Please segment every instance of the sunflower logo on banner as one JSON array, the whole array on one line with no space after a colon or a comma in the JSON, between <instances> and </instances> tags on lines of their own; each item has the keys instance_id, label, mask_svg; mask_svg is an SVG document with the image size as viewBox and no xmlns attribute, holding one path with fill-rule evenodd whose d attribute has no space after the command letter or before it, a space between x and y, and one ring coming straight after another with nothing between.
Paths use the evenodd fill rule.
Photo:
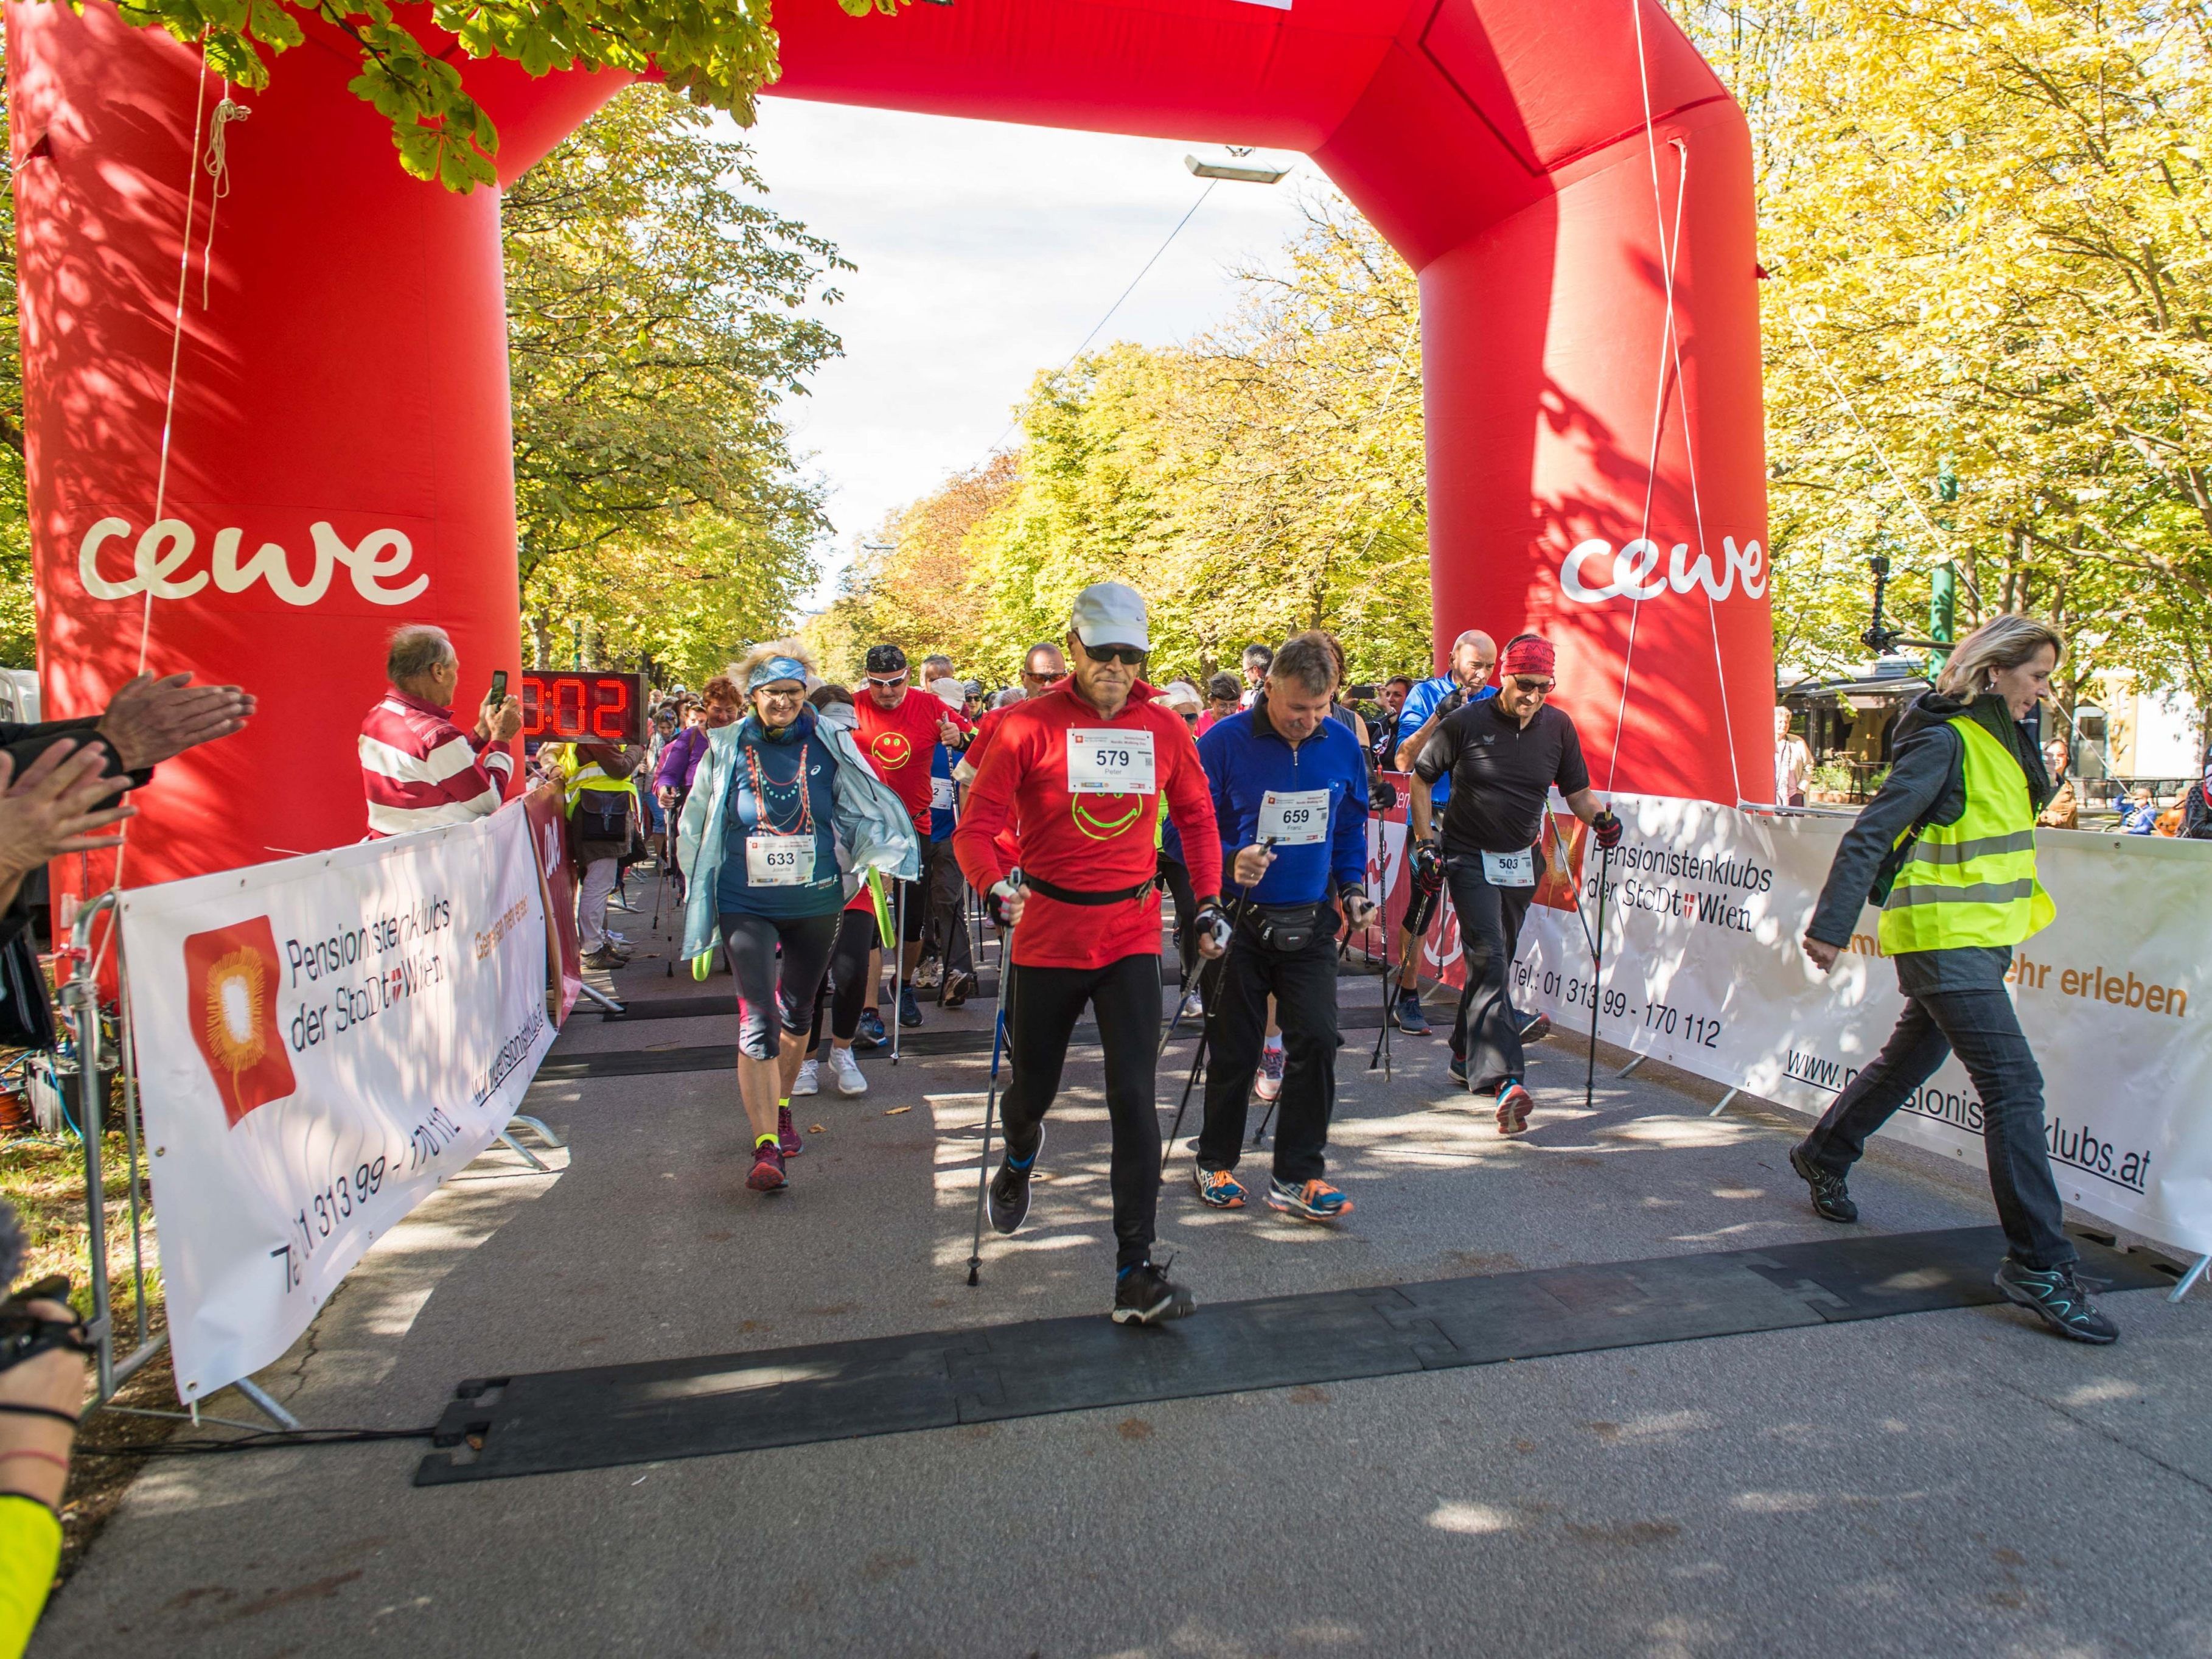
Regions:
<instances>
[{"instance_id":1,"label":"sunflower logo on banner","mask_svg":"<svg viewBox=\"0 0 2212 1659\"><path fill-rule=\"evenodd\" d=\"M233 1127L256 1108L293 1094L296 1087L272 1000L280 971L270 923L266 916L190 936L184 942L185 969L192 1004L194 1037L223 1103L228 1127Z\"/></svg>"}]
</instances>

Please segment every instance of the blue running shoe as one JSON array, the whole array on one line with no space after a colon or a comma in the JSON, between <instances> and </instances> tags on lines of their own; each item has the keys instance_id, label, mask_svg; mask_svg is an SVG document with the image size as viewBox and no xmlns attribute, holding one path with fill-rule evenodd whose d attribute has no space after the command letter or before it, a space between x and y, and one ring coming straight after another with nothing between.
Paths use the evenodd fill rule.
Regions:
<instances>
[{"instance_id":1,"label":"blue running shoe","mask_svg":"<svg viewBox=\"0 0 2212 1659\"><path fill-rule=\"evenodd\" d=\"M924 1023L914 988L909 984L902 987L899 993L897 1017L900 1026L911 1029Z\"/></svg>"},{"instance_id":2,"label":"blue running shoe","mask_svg":"<svg viewBox=\"0 0 2212 1659\"><path fill-rule=\"evenodd\" d=\"M1267 1200L1268 1207L1303 1220L1331 1223L1352 1213L1356 1206L1344 1194L1320 1179L1299 1183L1287 1183L1278 1178L1271 1178Z\"/></svg>"},{"instance_id":3,"label":"blue running shoe","mask_svg":"<svg viewBox=\"0 0 2212 1659\"><path fill-rule=\"evenodd\" d=\"M1193 1181L1199 1200L1209 1207L1228 1210L1241 1209L1246 1206L1247 1192L1229 1170L1212 1170L1194 1167Z\"/></svg>"},{"instance_id":4,"label":"blue running shoe","mask_svg":"<svg viewBox=\"0 0 2212 1659\"><path fill-rule=\"evenodd\" d=\"M1468 1085L1465 1057L1454 1054L1449 1060L1449 1072L1453 1081L1463 1088Z\"/></svg>"},{"instance_id":5,"label":"blue running shoe","mask_svg":"<svg viewBox=\"0 0 2212 1659\"><path fill-rule=\"evenodd\" d=\"M873 1007L867 1007L863 1010L855 1034L854 1046L865 1049L881 1048L888 1041L888 1033L878 1011Z\"/></svg>"},{"instance_id":6,"label":"blue running shoe","mask_svg":"<svg viewBox=\"0 0 2212 1659\"><path fill-rule=\"evenodd\" d=\"M1398 1030L1408 1035L1418 1036L1430 1035L1431 1029L1425 1018L1418 992L1409 990L1401 992L1395 1002L1393 1017Z\"/></svg>"}]
</instances>

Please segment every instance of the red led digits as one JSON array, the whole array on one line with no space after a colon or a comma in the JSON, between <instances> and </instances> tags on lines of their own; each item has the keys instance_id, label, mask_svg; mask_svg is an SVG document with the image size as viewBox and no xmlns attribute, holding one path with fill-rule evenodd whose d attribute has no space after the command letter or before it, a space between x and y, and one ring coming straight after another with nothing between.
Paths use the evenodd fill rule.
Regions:
<instances>
[{"instance_id":1,"label":"red led digits","mask_svg":"<svg viewBox=\"0 0 2212 1659\"><path fill-rule=\"evenodd\" d=\"M529 741L634 742L640 739L644 687L642 676L610 672L526 671L520 678L524 715L523 737Z\"/></svg>"},{"instance_id":2,"label":"red led digits","mask_svg":"<svg viewBox=\"0 0 2212 1659\"><path fill-rule=\"evenodd\" d=\"M632 705L631 687L629 677L604 677L594 679L592 685L591 725L593 734L604 740L618 743L629 740L632 729L631 710Z\"/></svg>"}]
</instances>

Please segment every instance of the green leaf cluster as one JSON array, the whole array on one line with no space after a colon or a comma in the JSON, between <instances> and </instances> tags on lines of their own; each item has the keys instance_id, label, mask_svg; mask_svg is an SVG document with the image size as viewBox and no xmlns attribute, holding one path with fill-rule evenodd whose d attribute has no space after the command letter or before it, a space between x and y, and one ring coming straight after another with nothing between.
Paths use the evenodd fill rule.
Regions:
<instances>
[{"instance_id":1,"label":"green leaf cluster","mask_svg":"<svg viewBox=\"0 0 2212 1659\"><path fill-rule=\"evenodd\" d=\"M534 76L567 69L658 72L666 83L699 106L728 112L742 125L751 125L757 88L775 77L776 44L768 0L446 0L400 10L386 0L120 0L120 12L130 22L161 27L180 41L202 47L210 68L241 87L258 90L269 85L276 58L305 40L301 17L317 18L357 48L361 67L349 88L390 121L400 164L410 173L461 192L493 181L499 137L489 115L465 92L456 57L509 58ZM893 12L901 0L838 0L853 15Z\"/></svg>"},{"instance_id":2,"label":"green leaf cluster","mask_svg":"<svg viewBox=\"0 0 2212 1659\"><path fill-rule=\"evenodd\" d=\"M522 602L543 662L565 661L577 628L584 628L595 665L653 660L698 679L742 641L780 633L815 574L811 549L825 527L818 486L800 478L781 416L783 399L804 393L808 375L842 349L811 307L839 298L828 277L849 267L830 243L766 207L749 149L673 91L646 84L624 91L509 190L503 202Z\"/></svg>"}]
</instances>

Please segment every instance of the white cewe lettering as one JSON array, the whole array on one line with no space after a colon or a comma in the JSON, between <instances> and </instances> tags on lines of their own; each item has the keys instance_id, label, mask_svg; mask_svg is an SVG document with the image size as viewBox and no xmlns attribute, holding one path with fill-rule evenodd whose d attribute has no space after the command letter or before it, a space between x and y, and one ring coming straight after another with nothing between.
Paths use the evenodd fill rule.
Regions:
<instances>
[{"instance_id":1,"label":"white cewe lettering","mask_svg":"<svg viewBox=\"0 0 2212 1659\"><path fill-rule=\"evenodd\" d=\"M178 519L164 519L149 526L136 542L131 578L112 581L98 569L99 553L109 540L130 535L131 526L120 517L106 517L90 526L79 544L79 574L86 592L95 599L120 600L143 594L170 600L191 598L212 581L222 593L238 593L263 580L277 598L295 606L313 605L326 594L337 564L347 566L356 593L370 603L387 606L407 603L428 590L428 577L420 574L397 586L386 585L411 564L412 545L404 532L390 527L372 532L351 546L325 520L310 526L314 563L306 580L295 580L285 547L265 542L246 562L239 561L244 532L230 527L216 532L209 568L178 580L175 574L192 556L198 541L192 527Z\"/></svg>"},{"instance_id":2,"label":"white cewe lettering","mask_svg":"<svg viewBox=\"0 0 2212 1659\"><path fill-rule=\"evenodd\" d=\"M1723 538L1723 565L1717 580L1709 555L1701 550L1692 562L1688 544L1675 544L1668 556L1666 574L1658 574L1662 552L1659 544L1643 538L1629 541L1616 553L1608 541L1595 538L1577 544L1561 561L1559 586L1569 600L1594 605L1622 597L1637 602L1660 599L1670 592L1685 595L1700 585L1715 602L1729 599L1741 577L1742 594L1756 600L1765 594L1768 567L1764 550L1757 540L1747 541L1740 550L1733 536ZM1605 568L1601 561L1610 561L1610 574L1601 582L1591 579Z\"/></svg>"}]
</instances>

